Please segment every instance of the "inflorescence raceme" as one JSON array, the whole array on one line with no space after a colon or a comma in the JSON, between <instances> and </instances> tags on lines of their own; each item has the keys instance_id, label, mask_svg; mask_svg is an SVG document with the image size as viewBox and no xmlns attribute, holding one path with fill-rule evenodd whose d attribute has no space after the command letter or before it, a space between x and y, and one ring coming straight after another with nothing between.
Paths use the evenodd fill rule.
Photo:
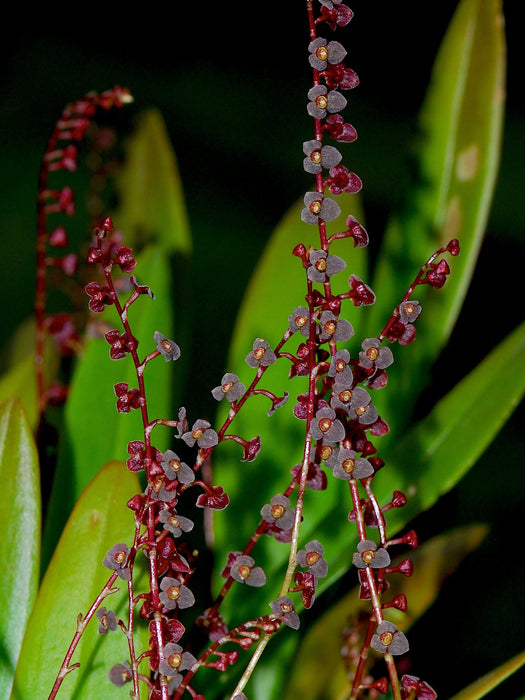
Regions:
<instances>
[{"instance_id":1,"label":"inflorescence raceme","mask_svg":"<svg viewBox=\"0 0 525 700\"><path fill-rule=\"evenodd\" d=\"M357 355L352 357L345 344L356 334L351 323L341 313L347 299L357 306L374 304L374 291L356 275L350 274L346 291L337 294L332 291L332 278L346 270L346 262L331 250L337 242L350 237L355 248L368 245L367 231L351 214L340 232L328 236L326 223L343 215L336 196L360 191L362 184L358 176L342 165L342 155L335 145L354 142L357 130L340 115L348 102L342 94L358 85L358 75L345 65L346 51L339 42L318 35L318 28L332 31L349 23L354 13L339 0L321 0L318 15L314 15L313 0L306 0L309 28L308 58L312 73L312 85L307 94L306 111L312 121L312 138L302 145L304 172L314 177L314 189L305 193L300 219L319 230L318 248L298 244L293 251L305 270L306 297L291 311L280 341L273 347L267 339L256 338L245 359L255 375L248 387L230 370L210 392L218 402L227 401L229 410L223 425L214 427L204 417L189 421L183 406L174 420L149 418L145 378L148 364L160 357L166 362L178 360L182 352L176 342L156 331L150 352L141 359L128 317L129 307L144 296L154 300L152 289L136 281L134 254L116 234L110 217L97 226L87 261L100 267L104 278L88 283L89 309L96 314L114 306L122 327L105 332L111 359L131 358L136 370L137 386L118 381L114 386L117 412L140 411L144 434L127 445L127 468L145 474L146 488L127 503L134 514L135 531L130 544L115 543L102 562L112 573L90 614L97 616L101 635L121 628L130 640L135 609L149 623L150 647L138 654L130 641L130 659L112 667L109 678L115 685L133 683L133 697L139 698L139 680L147 684L152 700L178 700L186 691L196 700L203 698L192 685L201 666L223 671L239 661L239 652L253 650L257 659L269 640L283 626L299 629L298 601L307 609L313 605L320 580L328 575L324 545L316 540L299 545L306 492L327 490L331 477L348 482L350 510L348 520L357 528L358 544L351 557L357 571L361 599L371 602L361 642L354 641L351 699L371 689L384 693L390 688L396 700L437 697L430 685L414 676L399 677L394 657L408 651L407 637L384 615L387 609L407 610L405 595L384 601L389 575L413 573L410 559L393 566L390 550L397 545L417 547L417 536L412 530L394 540L387 537L387 512L406 503L406 495L396 490L390 502L381 506L374 493L375 474L385 466L373 441L390 430L373 403L373 392L385 387L394 356L389 345L413 343L422 305L412 296L420 284L440 289L451 269L441 255L460 253L455 239L435 252L425 263L377 337L365 338ZM289 377L308 377L308 390L298 396L292 414L304 423L304 449L301 463L292 468L289 484L260 508L260 519L243 551L231 551L221 573L225 581L211 606L196 618L196 626L207 635L210 644L201 652L185 645L187 631L179 615L197 605L191 583L199 567L185 537L196 525L180 508L181 495L196 491L195 506L205 509L225 509L230 499L221 486L210 483L202 468L220 443L231 439L239 445L241 461L254 461L261 448L260 436L248 437L230 432L233 421L247 400L262 395L270 402L268 415L285 405L290 392L277 395L263 387L265 374L278 361L290 363ZM269 611L230 629L221 614L221 604L233 584L276 589L269 596ZM257 562L256 544L264 534L289 545L288 565L282 581L276 585ZM129 614L126 622L101 605L118 577L128 582ZM149 590L136 593L133 575L137 554L142 549L149 566ZM158 450L152 442L153 429L160 425L174 430L176 449ZM365 668L370 648L384 657L388 676L373 680ZM240 700L253 668L249 664L231 696ZM138 665L147 658L150 674L139 674ZM283 348L294 339L298 343L295 351Z\"/></svg>"}]
</instances>

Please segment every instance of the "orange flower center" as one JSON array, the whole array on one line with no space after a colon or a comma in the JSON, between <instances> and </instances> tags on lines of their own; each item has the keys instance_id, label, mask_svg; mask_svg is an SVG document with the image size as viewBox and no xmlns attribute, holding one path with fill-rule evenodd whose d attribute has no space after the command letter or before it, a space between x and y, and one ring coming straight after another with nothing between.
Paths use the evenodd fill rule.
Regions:
<instances>
[{"instance_id":1,"label":"orange flower center","mask_svg":"<svg viewBox=\"0 0 525 700\"><path fill-rule=\"evenodd\" d=\"M281 504L276 504L272 506L271 510L272 516L276 519L280 518L284 513L285 511L285 507Z\"/></svg>"},{"instance_id":2,"label":"orange flower center","mask_svg":"<svg viewBox=\"0 0 525 700\"><path fill-rule=\"evenodd\" d=\"M182 657L180 653L173 653L166 659L168 663L171 667L175 669L179 667L181 663L182 659Z\"/></svg>"},{"instance_id":3,"label":"orange flower center","mask_svg":"<svg viewBox=\"0 0 525 700\"><path fill-rule=\"evenodd\" d=\"M319 422L319 429L323 432L327 432L330 428L332 425L332 419L327 417L323 417Z\"/></svg>"},{"instance_id":4,"label":"orange flower center","mask_svg":"<svg viewBox=\"0 0 525 700\"><path fill-rule=\"evenodd\" d=\"M343 459L342 465L341 463L342 468L346 473L351 474L353 470L355 465L355 461L353 459L349 458L344 460Z\"/></svg>"},{"instance_id":5,"label":"orange flower center","mask_svg":"<svg viewBox=\"0 0 525 700\"><path fill-rule=\"evenodd\" d=\"M378 349L374 347L371 347L366 350L366 355L371 361L375 361L379 355L379 351Z\"/></svg>"}]
</instances>

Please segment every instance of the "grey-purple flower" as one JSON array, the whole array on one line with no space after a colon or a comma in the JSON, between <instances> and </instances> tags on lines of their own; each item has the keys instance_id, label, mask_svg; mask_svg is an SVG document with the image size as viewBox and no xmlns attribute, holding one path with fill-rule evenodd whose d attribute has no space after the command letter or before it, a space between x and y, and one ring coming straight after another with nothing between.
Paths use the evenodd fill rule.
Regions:
<instances>
[{"instance_id":1,"label":"grey-purple flower","mask_svg":"<svg viewBox=\"0 0 525 700\"><path fill-rule=\"evenodd\" d=\"M307 307L303 306L298 306L288 318L289 322L289 328L293 334L298 331L307 338L309 334L309 311Z\"/></svg>"},{"instance_id":2,"label":"grey-purple flower","mask_svg":"<svg viewBox=\"0 0 525 700\"><path fill-rule=\"evenodd\" d=\"M181 435L182 439L188 446L193 447L196 442L199 448L209 448L218 444L218 436L215 430L212 429L210 423L202 419L198 419L193 425L191 430Z\"/></svg>"},{"instance_id":3,"label":"grey-purple flower","mask_svg":"<svg viewBox=\"0 0 525 700\"><path fill-rule=\"evenodd\" d=\"M409 301L402 302L399 307L400 320L404 323L410 322L414 322L419 316L421 314L422 308L418 301L414 300L407 300Z\"/></svg>"},{"instance_id":4,"label":"grey-purple flower","mask_svg":"<svg viewBox=\"0 0 525 700\"><path fill-rule=\"evenodd\" d=\"M119 543L111 547L103 561L103 565L110 569L115 570L119 577L127 581L131 580L131 572L130 568L127 564L130 551L129 547L127 545Z\"/></svg>"},{"instance_id":5,"label":"grey-purple flower","mask_svg":"<svg viewBox=\"0 0 525 700\"><path fill-rule=\"evenodd\" d=\"M332 311L327 310L322 312L319 320L320 326L320 334L319 339L322 343L332 339L338 342L344 342L350 339L354 334L354 330L350 322L335 315Z\"/></svg>"},{"instance_id":6,"label":"grey-purple flower","mask_svg":"<svg viewBox=\"0 0 525 700\"><path fill-rule=\"evenodd\" d=\"M214 388L211 392L213 397L218 401L221 401L225 397L227 401L232 402L238 399L244 394L245 388L244 384L240 382L238 376L233 373L226 373L222 378L220 385Z\"/></svg>"},{"instance_id":7,"label":"grey-purple flower","mask_svg":"<svg viewBox=\"0 0 525 700\"><path fill-rule=\"evenodd\" d=\"M373 568L384 568L389 566L391 559L386 549L377 547L379 546L373 540L363 540L358 543L357 552L353 554L352 561L357 568L365 568L369 566Z\"/></svg>"},{"instance_id":8,"label":"grey-purple flower","mask_svg":"<svg viewBox=\"0 0 525 700\"><path fill-rule=\"evenodd\" d=\"M345 261L337 255L328 254L326 251L313 249L309 253L309 265L307 269L307 276L311 281L321 283L327 282L330 277L339 272L345 269L346 265Z\"/></svg>"},{"instance_id":9,"label":"grey-purple flower","mask_svg":"<svg viewBox=\"0 0 525 700\"><path fill-rule=\"evenodd\" d=\"M103 635L106 635L108 631L114 631L117 629L118 625L117 619L115 613L111 610L107 611L106 607L102 607L97 610L96 616L100 623L98 632Z\"/></svg>"},{"instance_id":10,"label":"grey-purple flower","mask_svg":"<svg viewBox=\"0 0 525 700\"><path fill-rule=\"evenodd\" d=\"M306 172L312 174L316 174L321 172L323 168L330 169L342 161L342 155L335 147L328 145L322 145L321 141L315 140L310 140L303 143L303 151L306 157L303 161L303 166Z\"/></svg>"},{"instance_id":11,"label":"grey-purple flower","mask_svg":"<svg viewBox=\"0 0 525 700\"><path fill-rule=\"evenodd\" d=\"M290 529L293 526L295 518L295 510L290 507L290 502L288 498L281 494L278 494L271 498L270 504L265 504L261 510L261 515L266 522L276 525L279 529L286 530Z\"/></svg>"},{"instance_id":12,"label":"grey-purple flower","mask_svg":"<svg viewBox=\"0 0 525 700\"><path fill-rule=\"evenodd\" d=\"M321 544L316 539L306 544L305 549L297 552L296 559L297 563L302 567L307 567L310 573L317 578L322 578L326 576L328 571L328 566L323 556L324 554L324 550Z\"/></svg>"},{"instance_id":13,"label":"grey-purple flower","mask_svg":"<svg viewBox=\"0 0 525 700\"><path fill-rule=\"evenodd\" d=\"M174 578L166 576L161 582L160 587L161 591L159 597L164 606L169 609L173 609L177 608L182 609L190 607L195 603L194 595L191 590Z\"/></svg>"},{"instance_id":14,"label":"grey-purple flower","mask_svg":"<svg viewBox=\"0 0 525 700\"><path fill-rule=\"evenodd\" d=\"M340 479L349 480L350 478L361 479L370 476L374 473L374 469L371 463L365 458L356 456L356 451L345 448L336 449L325 463L328 468L332 469L335 477Z\"/></svg>"},{"instance_id":15,"label":"grey-purple flower","mask_svg":"<svg viewBox=\"0 0 525 700\"><path fill-rule=\"evenodd\" d=\"M391 350L387 347L381 347L379 339L375 338L368 338L363 341L362 346L362 350L359 354L359 361L361 366L368 370L373 368L378 369L384 369L389 366L395 361Z\"/></svg>"},{"instance_id":16,"label":"grey-purple flower","mask_svg":"<svg viewBox=\"0 0 525 700\"><path fill-rule=\"evenodd\" d=\"M174 511L168 509L160 510L159 517L159 522L163 524L164 529L172 533L172 535L176 538L181 536L183 532L188 532L192 530L194 526L193 521L183 516L179 515Z\"/></svg>"},{"instance_id":17,"label":"grey-purple flower","mask_svg":"<svg viewBox=\"0 0 525 700\"><path fill-rule=\"evenodd\" d=\"M294 608L293 602L291 600L288 596L283 596L278 599L269 603L272 611L276 617L282 620L282 622L293 629L298 629L300 625L299 617Z\"/></svg>"},{"instance_id":18,"label":"grey-purple flower","mask_svg":"<svg viewBox=\"0 0 525 700\"><path fill-rule=\"evenodd\" d=\"M180 457L173 451L169 449L163 453L160 464L163 469L165 474L169 480L177 480L182 483L186 484L191 483L195 480L195 475L192 469L185 463L180 461Z\"/></svg>"},{"instance_id":19,"label":"grey-purple flower","mask_svg":"<svg viewBox=\"0 0 525 700\"><path fill-rule=\"evenodd\" d=\"M189 670L196 662L195 656L188 652L183 652L183 648L179 645L175 643L167 643L162 650L162 659L159 665L159 672L168 677L174 677L182 670Z\"/></svg>"},{"instance_id":20,"label":"grey-purple flower","mask_svg":"<svg viewBox=\"0 0 525 700\"><path fill-rule=\"evenodd\" d=\"M372 637L370 645L373 649L380 653L389 653L393 655L399 655L407 652L409 648L409 643L404 633L400 632L394 624L388 621L384 620L377 626L376 633Z\"/></svg>"},{"instance_id":21,"label":"grey-purple flower","mask_svg":"<svg viewBox=\"0 0 525 700\"><path fill-rule=\"evenodd\" d=\"M266 582L266 577L262 568L255 566L255 562L253 558L247 555L239 555L231 567L230 572L231 576L237 581L251 586L258 587L263 586Z\"/></svg>"},{"instance_id":22,"label":"grey-purple flower","mask_svg":"<svg viewBox=\"0 0 525 700\"><path fill-rule=\"evenodd\" d=\"M307 192L304 196L304 202L305 206L301 212L301 220L306 223L316 225L320 219L327 222L335 219L341 214L341 210L338 204L333 200L329 198L325 198L323 194L315 191Z\"/></svg>"},{"instance_id":23,"label":"grey-purple flower","mask_svg":"<svg viewBox=\"0 0 525 700\"><path fill-rule=\"evenodd\" d=\"M323 407L316 412L315 417L311 422L310 428L312 437L316 440L323 440L324 443L333 444L344 439L345 435L345 430L343 425L340 420L336 418L336 413L331 407Z\"/></svg>"},{"instance_id":24,"label":"grey-purple flower","mask_svg":"<svg viewBox=\"0 0 525 700\"><path fill-rule=\"evenodd\" d=\"M348 350L344 349L338 351L332 356L330 366L328 370L328 376L335 378L337 382L343 383L347 385L351 385L353 380L353 375L352 370L349 365L350 359L350 354Z\"/></svg>"},{"instance_id":25,"label":"grey-purple flower","mask_svg":"<svg viewBox=\"0 0 525 700\"><path fill-rule=\"evenodd\" d=\"M164 357L166 362L171 361L176 361L181 356L181 351L178 345L172 340L168 339L157 330L154 334L154 340L157 349Z\"/></svg>"},{"instance_id":26,"label":"grey-purple flower","mask_svg":"<svg viewBox=\"0 0 525 700\"><path fill-rule=\"evenodd\" d=\"M275 363L276 359L274 351L270 348L270 344L266 341L258 337L253 343L252 350L246 357L246 361L248 365L255 368L259 366L265 367Z\"/></svg>"},{"instance_id":27,"label":"grey-purple flower","mask_svg":"<svg viewBox=\"0 0 525 700\"><path fill-rule=\"evenodd\" d=\"M327 68L328 63L332 64L339 63L344 59L347 53L345 49L339 42L335 41L326 42L328 41L322 37L318 37L309 44L308 49L310 53L309 60L311 66L317 70L321 71Z\"/></svg>"},{"instance_id":28,"label":"grey-purple flower","mask_svg":"<svg viewBox=\"0 0 525 700\"><path fill-rule=\"evenodd\" d=\"M307 106L307 110L309 115L316 119L324 119L327 113L337 113L343 110L347 106L347 101L342 94L335 90L328 91L327 87L320 85L316 85L308 90L308 99L310 100Z\"/></svg>"}]
</instances>

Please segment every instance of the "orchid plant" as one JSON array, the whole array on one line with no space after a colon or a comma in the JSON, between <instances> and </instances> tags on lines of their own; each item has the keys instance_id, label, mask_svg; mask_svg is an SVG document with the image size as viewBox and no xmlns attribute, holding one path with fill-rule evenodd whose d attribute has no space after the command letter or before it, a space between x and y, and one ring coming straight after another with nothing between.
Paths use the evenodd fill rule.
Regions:
<instances>
[{"instance_id":1,"label":"orchid plant","mask_svg":"<svg viewBox=\"0 0 525 700\"><path fill-rule=\"evenodd\" d=\"M194 315L184 290L190 235L174 157L159 113L149 111L140 120L120 169L98 167L96 183L116 187L118 204L108 210L99 189L90 242L76 250L69 237L67 221L77 215L73 172L79 167L82 142L103 164L108 132L95 130L99 114L125 108L133 100L129 90L119 86L72 101L60 116L45 148L38 185L37 262L33 357L16 357L0 383L0 468L4 485L1 516L5 542L0 687L5 698L111 698L268 700L272 698L385 698L412 700L451 696L439 659L430 678L411 665L410 626L436 598L442 581L487 532L479 524L420 543L413 521L455 485L487 447L525 391L522 324L419 420L413 413L434 361L447 343L466 294L484 232L498 164L505 60L499 1L461 0L437 58L433 79L421 117L420 176L407 207L388 224L374 265L366 258L369 238L359 197L364 182L347 165L358 130L345 117L359 76L346 64L354 11L340 0L306 0L305 67L311 79L302 113L310 126L310 137L298 146L298 169L306 189L276 229L245 293L226 358L205 398L184 398L198 369L191 362L189 322L195 322L197 343L214 347L205 309ZM525 662L523 652L454 696L469 700L485 697ZM152 205L142 191L145 168L162 194ZM68 300L68 310L49 311L57 291Z\"/></svg>"}]
</instances>

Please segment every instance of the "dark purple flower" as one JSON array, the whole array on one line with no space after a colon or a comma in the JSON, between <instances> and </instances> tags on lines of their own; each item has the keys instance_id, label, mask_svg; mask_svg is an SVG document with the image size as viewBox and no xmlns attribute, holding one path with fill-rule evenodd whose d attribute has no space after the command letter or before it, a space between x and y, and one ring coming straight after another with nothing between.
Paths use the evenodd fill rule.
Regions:
<instances>
[{"instance_id":1,"label":"dark purple flower","mask_svg":"<svg viewBox=\"0 0 525 700\"><path fill-rule=\"evenodd\" d=\"M229 505L229 498L227 494L221 486L209 487L209 491L202 494L197 498L196 505L197 507L214 509L215 510L221 510L225 508Z\"/></svg>"},{"instance_id":2,"label":"dark purple flower","mask_svg":"<svg viewBox=\"0 0 525 700\"><path fill-rule=\"evenodd\" d=\"M328 566L323 556L324 550L321 544L316 539L306 544L305 549L297 552L296 561L302 567L307 567L309 572L317 578L322 578L326 576L328 571Z\"/></svg>"},{"instance_id":3,"label":"dark purple flower","mask_svg":"<svg viewBox=\"0 0 525 700\"><path fill-rule=\"evenodd\" d=\"M332 64L341 62L345 57L347 52L343 46L338 41L333 41L327 42L325 38L318 37L309 44L308 49L310 53L309 60L311 66L317 70L321 71L327 67L328 63Z\"/></svg>"},{"instance_id":4,"label":"dark purple flower","mask_svg":"<svg viewBox=\"0 0 525 700\"><path fill-rule=\"evenodd\" d=\"M346 265L345 261L338 256L330 254L323 250L311 250L309 254L309 265L307 269L307 278L314 282L324 283L333 275L345 269Z\"/></svg>"},{"instance_id":5,"label":"dark purple flower","mask_svg":"<svg viewBox=\"0 0 525 700\"><path fill-rule=\"evenodd\" d=\"M377 544L371 540L363 540L358 543L357 552L353 554L352 562L359 569L369 566L373 568L384 568L389 566L391 559L385 548L378 548Z\"/></svg>"},{"instance_id":6,"label":"dark purple flower","mask_svg":"<svg viewBox=\"0 0 525 700\"><path fill-rule=\"evenodd\" d=\"M169 480L177 480L182 483L187 484L193 482L195 479L195 475L192 469L185 463L181 462L177 454L173 451L168 449L162 456L160 464L163 469L165 474Z\"/></svg>"},{"instance_id":7,"label":"dark purple flower","mask_svg":"<svg viewBox=\"0 0 525 700\"><path fill-rule=\"evenodd\" d=\"M336 417L335 411L332 408L326 407L320 409L316 412L315 417L311 422L310 426L312 437L317 440L323 440L324 443L333 444L344 439L345 435L345 430L343 424Z\"/></svg>"},{"instance_id":8,"label":"dark purple flower","mask_svg":"<svg viewBox=\"0 0 525 700\"><path fill-rule=\"evenodd\" d=\"M115 571L119 577L127 581L131 580L131 572L130 568L127 564L130 551L129 547L127 545L119 543L111 547L102 563L106 567Z\"/></svg>"},{"instance_id":9,"label":"dark purple flower","mask_svg":"<svg viewBox=\"0 0 525 700\"><path fill-rule=\"evenodd\" d=\"M323 127L327 132L331 138L339 142L351 143L357 139L357 130L350 124L345 122L342 116L338 114L328 116Z\"/></svg>"},{"instance_id":10,"label":"dark purple flower","mask_svg":"<svg viewBox=\"0 0 525 700\"><path fill-rule=\"evenodd\" d=\"M182 609L190 607L195 603L194 596L190 589L180 583L177 579L167 576L162 579L160 586L161 593L160 591L159 597L164 606L169 609L173 609L177 608Z\"/></svg>"},{"instance_id":11,"label":"dark purple flower","mask_svg":"<svg viewBox=\"0 0 525 700\"><path fill-rule=\"evenodd\" d=\"M406 653L409 648L408 640L402 632L398 631L396 626L391 622L383 620L377 627L376 634L374 634L371 640L370 645L373 649L380 653L389 653L393 655L398 655Z\"/></svg>"},{"instance_id":12,"label":"dark purple flower","mask_svg":"<svg viewBox=\"0 0 525 700\"><path fill-rule=\"evenodd\" d=\"M265 504L261 510L261 515L266 522L273 524L280 529L287 530L293 527L295 516L295 510L289 507L290 503L289 499L283 495L279 494L272 497L270 504Z\"/></svg>"},{"instance_id":13,"label":"dark purple flower","mask_svg":"<svg viewBox=\"0 0 525 700\"><path fill-rule=\"evenodd\" d=\"M222 377L221 384L211 391L213 397L218 401L221 401L224 397L228 402L233 402L242 396L245 392L245 388L244 384L240 382L238 376L232 373L227 373Z\"/></svg>"},{"instance_id":14,"label":"dark purple flower","mask_svg":"<svg viewBox=\"0 0 525 700\"><path fill-rule=\"evenodd\" d=\"M95 281L88 284L85 289L86 293L91 297L88 305L90 310L96 313L101 313L104 309L105 306L113 304L113 299L109 287L106 285L102 285Z\"/></svg>"},{"instance_id":15,"label":"dark purple flower","mask_svg":"<svg viewBox=\"0 0 525 700\"><path fill-rule=\"evenodd\" d=\"M344 166L340 165L330 168L330 176L325 182L325 183L332 194L337 195L341 194L343 192L351 194L359 192L362 188L362 181L355 173L351 172Z\"/></svg>"},{"instance_id":16,"label":"dark purple flower","mask_svg":"<svg viewBox=\"0 0 525 700\"><path fill-rule=\"evenodd\" d=\"M122 271L128 273L132 272L136 265L136 260L132 256L133 250L126 246L121 246L117 249L114 263L119 265Z\"/></svg>"},{"instance_id":17,"label":"dark purple flower","mask_svg":"<svg viewBox=\"0 0 525 700\"><path fill-rule=\"evenodd\" d=\"M301 212L301 220L309 224L318 224L319 220L327 221L331 221L337 218L341 213L340 207L334 200L327 198L321 193L313 191L307 192L304 196L304 202L305 206Z\"/></svg>"},{"instance_id":18,"label":"dark purple flower","mask_svg":"<svg viewBox=\"0 0 525 700\"><path fill-rule=\"evenodd\" d=\"M141 395L139 389L134 388L130 389L128 388L128 384L124 382L118 382L114 387L114 391L117 398L116 406L118 412L127 413L132 409L138 409L144 406L145 400Z\"/></svg>"},{"instance_id":19,"label":"dark purple flower","mask_svg":"<svg viewBox=\"0 0 525 700\"><path fill-rule=\"evenodd\" d=\"M356 457L356 451L344 448L335 449L326 463L326 467L332 469L335 477L340 479L349 480L350 478L359 479L365 478L372 475L374 471L373 465L366 459L362 457Z\"/></svg>"},{"instance_id":20,"label":"dark purple flower","mask_svg":"<svg viewBox=\"0 0 525 700\"><path fill-rule=\"evenodd\" d=\"M189 670L196 662L195 656L188 652L183 652L183 648L179 645L175 643L167 643L162 650L162 659L159 665L159 672L164 675L170 677L175 677L182 670Z\"/></svg>"},{"instance_id":21,"label":"dark purple flower","mask_svg":"<svg viewBox=\"0 0 525 700\"><path fill-rule=\"evenodd\" d=\"M372 305L375 301L375 295L371 288L367 285L358 277L352 274L349 280L349 284L352 291L351 296L353 304L357 307L363 305Z\"/></svg>"},{"instance_id":22,"label":"dark purple flower","mask_svg":"<svg viewBox=\"0 0 525 700\"><path fill-rule=\"evenodd\" d=\"M168 339L157 330L154 334L154 342L158 351L164 356L166 362L171 361L175 361L181 357L181 351L178 345L172 340Z\"/></svg>"},{"instance_id":23,"label":"dark purple flower","mask_svg":"<svg viewBox=\"0 0 525 700\"><path fill-rule=\"evenodd\" d=\"M210 423L202 419L198 419L193 425L191 430L182 435L182 439L188 446L193 447L196 442L199 448L209 448L218 444L218 436L215 430L212 429Z\"/></svg>"},{"instance_id":24,"label":"dark purple flower","mask_svg":"<svg viewBox=\"0 0 525 700\"><path fill-rule=\"evenodd\" d=\"M335 90L328 91L326 86L318 85L311 88L308 92L308 98L310 101L307 106L307 110L309 115L316 119L324 119L327 113L337 113L341 111L346 107L347 103L346 99L340 93Z\"/></svg>"},{"instance_id":25,"label":"dark purple flower","mask_svg":"<svg viewBox=\"0 0 525 700\"><path fill-rule=\"evenodd\" d=\"M230 569L230 575L237 581L251 586L258 587L263 586L266 582L266 577L262 568L255 566L255 562L253 558L247 555L239 555Z\"/></svg>"},{"instance_id":26,"label":"dark purple flower","mask_svg":"<svg viewBox=\"0 0 525 700\"><path fill-rule=\"evenodd\" d=\"M130 340L126 332L120 334L118 330L114 329L105 333L104 337L111 346L110 351L110 358L116 360L123 359L126 353L130 353L132 349L137 347L138 343L134 338Z\"/></svg>"},{"instance_id":27,"label":"dark purple flower","mask_svg":"<svg viewBox=\"0 0 525 700\"><path fill-rule=\"evenodd\" d=\"M401 688L403 700L435 700L439 696L430 685L424 681L422 681L417 677L410 675L403 675L401 679Z\"/></svg>"},{"instance_id":28,"label":"dark purple flower","mask_svg":"<svg viewBox=\"0 0 525 700\"><path fill-rule=\"evenodd\" d=\"M329 169L339 164L343 156L335 147L327 145L322 145L321 141L315 140L310 140L303 143L303 151L306 157L303 161L303 166L306 172L313 174L320 173L323 168Z\"/></svg>"},{"instance_id":29,"label":"dark purple flower","mask_svg":"<svg viewBox=\"0 0 525 700\"><path fill-rule=\"evenodd\" d=\"M299 617L295 610L293 603L290 598L286 596L283 596L278 599L269 603L272 611L276 617L282 620L282 622L293 629L298 629L300 625Z\"/></svg>"},{"instance_id":30,"label":"dark purple flower","mask_svg":"<svg viewBox=\"0 0 525 700\"><path fill-rule=\"evenodd\" d=\"M266 341L258 337L253 344L252 351L247 355L246 360L248 365L255 368L259 366L265 367L275 363L276 359L274 351L270 348L270 344Z\"/></svg>"}]
</instances>

